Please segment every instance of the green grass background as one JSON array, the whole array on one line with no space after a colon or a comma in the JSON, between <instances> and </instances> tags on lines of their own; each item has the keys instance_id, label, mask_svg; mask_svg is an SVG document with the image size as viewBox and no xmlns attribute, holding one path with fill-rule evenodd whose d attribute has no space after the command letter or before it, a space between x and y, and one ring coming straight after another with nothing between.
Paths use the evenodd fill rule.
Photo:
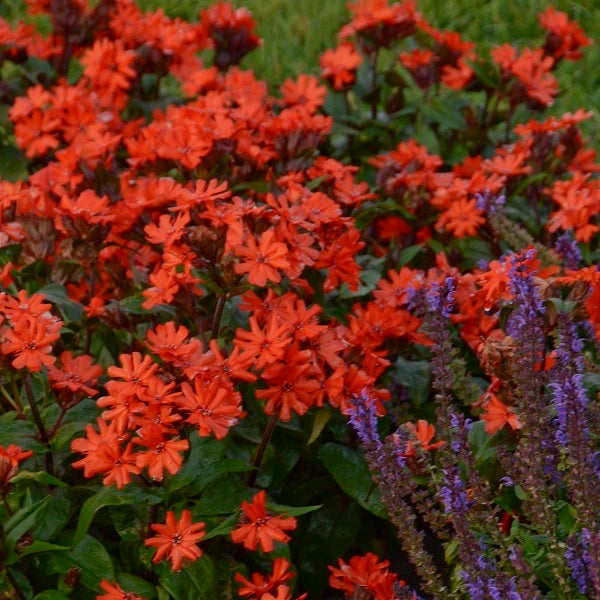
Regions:
<instances>
[{"instance_id":1,"label":"green grass background","mask_svg":"<svg viewBox=\"0 0 600 600\"><path fill-rule=\"evenodd\" d=\"M595 44L584 51L584 59L575 63L565 61L559 66L558 76L561 86L561 94L552 110L554 114L584 108L600 113L600 0L557 0L551 3L545 0L418 0L419 11L435 27L459 31L466 39L476 42L478 52L485 52L494 45L506 42L522 47L541 43L544 34L537 20L537 14L551 4L579 22ZM321 51L336 44L336 33L349 18L345 0L233 0L235 5L249 7L258 24L258 31L265 43L243 60L242 67L253 69L273 87L302 72L318 73L318 58ZM171 17L177 16L190 20L197 19L200 10L212 4L214 0L136 0L145 11L161 7ZM22 12L21 0L0 0L0 13L14 21ZM598 116L584 128L592 138L592 143L600 148Z\"/></svg>"},{"instance_id":2,"label":"green grass background","mask_svg":"<svg viewBox=\"0 0 600 600\"><path fill-rule=\"evenodd\" d=\"M254 69L274 86L301 72L318 73L318 57L323 50L335 44L337 31L349 19L345 0L234 0L235 5L249 7L257 21L259 34L264 38L264 45L244 59L243 66ZM466 39L476 42L479 51L484 52L494 45L506 42L522 47L541 43L544 35L536 16L551 4L546 0L418 0L419 11L435 27L459 31ZM558 72L562 93L552 112L562 112L583 107L596 111L600 109L600 0L558 1L550 3L580 23L588 36L595 40L595 45L587 48L581 61L574 63L564 61ZM146 9L163 8L168 15L196 19L200 9L210 5L212 0L138 0L139 5Z\"/></svg>"}]
</instances>

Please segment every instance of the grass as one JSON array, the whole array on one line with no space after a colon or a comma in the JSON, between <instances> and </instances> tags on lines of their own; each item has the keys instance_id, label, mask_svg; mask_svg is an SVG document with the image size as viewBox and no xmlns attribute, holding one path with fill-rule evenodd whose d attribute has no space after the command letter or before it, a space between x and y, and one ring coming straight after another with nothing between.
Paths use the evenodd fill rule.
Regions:
<instances>
[{"instance_id":1,"label":"grass","mask_svg":"<svg viewBox=\"0 0 600 600\"><path fill-rule=\"evenodd\" d=\"M236 6L245 6L251 10L258 24L258 31L264 41L264 45L245 58L242 66L256 71L259 76L275 86L301 72L318 73L318 59L321 52L336 44L336 33L349 18L345 0L232 0ZM550 4L547 0L464 0L418 0L419 10L434 27L458 31L466 39L476 42L478 52L485 52L495 45L508 42L519 47L533 46L542 42L544 34L536 16ZM598 42L584 52L584 58L576 63L565 61L560 66L557 74L562 92L551 112L557 114L583 107L596 113L596 117L584 124L582 128L596 146L600 146L600 118L600 51L597 46L600 41L600 2L596 0L557 0L551 4L580 23L589 37ZM199 10L211 4L212 0L137 0L141 7L148 10L162 7L168 15L196 20Z\"/></svg>"},{"instance_id":2,"label":"grass","mask_svg":"<svg viewBox=\"0 0 600 600\"><path fill-rule=\"evenodd\" d=\"M249 7L258 24L258 31L265 44L245 58L241 66L251 69L274 86L302 72L318 73L318 58L321 52L336 43L336 33L348 18L345 0L233 0L234 5ZM539 44L543 37L543 32L537 21L537 14L549 5L548 0L441 0L418 0L419 9L426 19L436 27L458 31L467 39L476 42L478 51L484 52L494 45L509 42L520 47ZM600 108L600 52L596 44L584 52L584 58L577 63L566 62L559 67L558 75L562 92L552 111L557 114L583 107L598 112ZM600 2L596 0L557 0L551 3L558 9L566 12L581 24L589 37L600 42ZM169 16L195 20L200 10L212 4L214 0L136 0L145 11L161 7ZM14 21L22 9L21 1L0 2L0 14ZM585 125L584 131L600 146L599 121L597 117Z\"/></svg>"}]
</instances>

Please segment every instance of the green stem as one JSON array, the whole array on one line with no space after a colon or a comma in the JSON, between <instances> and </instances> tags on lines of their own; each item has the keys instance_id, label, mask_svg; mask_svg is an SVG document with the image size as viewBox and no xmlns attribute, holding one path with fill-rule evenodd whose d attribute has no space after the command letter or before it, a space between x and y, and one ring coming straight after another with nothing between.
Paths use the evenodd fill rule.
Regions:
<instances>
[{"instance_id":1,"label":"green stem","mask_svg":"<svg viewBox=\"0 0 600 600\"><path fill-rule=\"evenodd\" d=\"M9 517L13 516L11 515L13 514L7 499L5 491L4 493L3 491L2 496L3 502L6 512Z\"/></svg>"},{"instance_id":2,"label":"green stem","mask_svg":"<svg viewBox=\"0 0 600 600\"><path fill-rule=\"evenodd\" d=\"M50 441L37 406L31 386L30 374L26 372L23 377L23 381L28 401L31 408L32 414L42 442L47 446L48 451L45 456L47 472L52 475L54 474L54 465L52 451Z\"/></svg>"},{"instance_id":3,"label":"green stem","mask_svg":"<svg viewBox=\"0 0 600 600\"><path fill-rule=\"evenodd\" d=\"M371 103L371 113L372 119L376 119L377 115L377 108L378 96L375 96L375 91L377 80L377 66L379 54L379 48L373 53L372 66L371 94L372 92L373 96Z\"/></svg>"},{"instance_id":4,"label":"green stem","mask_svg":"<svg viewBox=\"0 0 600 600\"><path fill-rule=\"evenodd\" d=\"M264 432L253 462L252 468L248 477L247 481L248 487L254 487L259 470L263 460L265 451L279 417L279 409L271 415Z\"/></svg>"},{"instance_id":5,"label":"green stem","mask_svg":"<svg viewBox=\"0 0 600 600\"><path fill-rule=\"evenodd\" d=\"M218 298L213 319L211 334L211 339L214 339L218 337L219 328L222 315L226 301L228 296L221 295Z\"/></svg>"},{"instance_id":6,"label":"green stem","mask_svg":"<svg viewBox=\"0 0 600 600\"><path fill-rule=\"evenodd\" d=\"M8 401L11 406L18 414L22 414L22 407L12 398L2 384L1 386L0 384L0 392L4 398Z\"/></svg>"},{"instance_id":7,"label":"green stem","mask_svg":"<svg viewBox=\"0 0 600 600\"><path fill-rule=\"evenodd\" d=\"M13 588L17 598L20 600L24 600L25 597L18 584L11 573L7 567L6 570L6 575L8 580Z\"/></svg>"}]
</instances>

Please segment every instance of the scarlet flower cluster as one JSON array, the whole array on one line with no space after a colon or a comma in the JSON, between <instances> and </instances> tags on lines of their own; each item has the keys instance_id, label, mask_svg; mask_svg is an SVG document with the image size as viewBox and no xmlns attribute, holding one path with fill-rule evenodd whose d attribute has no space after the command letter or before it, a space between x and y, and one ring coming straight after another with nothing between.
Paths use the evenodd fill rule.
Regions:
<instances>
[{"instance_id":1,"label":"scarlet flower cluster","mask_svg":"<svg viewBox=\"0 0 600 600\"><path fill-rule=\"evenodd\" d=\"M559 100L557 71L564 60L578 60L591 41L567 15L550 8L538 16L546 37L540 47L495 46L488 59L457 32L439 30L423 18L415 1L355 0L336 47L320 55L321 76L300 74L275 90L240 66L245 55L262 43L250 11L215 1L192 23L139 9L134 0L27 0L29 14L46 16L52 33L44 37L31 25L0 23L0 58L15 79L0 89L24 173L22 180L0 179L0 333L2 440L0 466L3 571L0 576L15 597L40 595L45 584L106 600L141 600L150 595L187 600L190 580L204 598L215 596L218 586L249 600L305 600L309 591L323 595L327 580L335 595L368 600L414 600L422 591L429 597L533 598L576 597L564 561L579 589L600 596L594 567L600 565L600 494L591 474L600 418L596 403L584 401L584 369L594 389L600 325L600 272L597 267L600 205L599 163L579 128L595 117L584 109L540 120L531 118ZM399 557L385 510L416 575L407 586L370 548ZM437 573L420 524L440 538L452 577ZM40 468L44 454L46 472L16 474L23 459ZM586 476L587 505L571 484ZM86 552L103 561L104 575L91 567ZM589 333L584 362L578 323ZM357 450L361 441L378 495ZM584 425L576 432L565 415ZM349 416L359 440L345 427Z\"/></svg>"}]
</instances>

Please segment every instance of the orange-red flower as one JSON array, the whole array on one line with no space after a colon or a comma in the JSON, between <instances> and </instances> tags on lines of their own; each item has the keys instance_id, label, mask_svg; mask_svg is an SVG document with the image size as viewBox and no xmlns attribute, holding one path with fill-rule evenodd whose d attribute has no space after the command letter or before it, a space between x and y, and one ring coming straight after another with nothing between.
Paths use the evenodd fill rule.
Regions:
<instances>
[{"instance_id":1,"label":"orange-red flower","mask_svg":"<svg viewBox=\"0 0 600 600\"><path fill-rule=\"evenodd\" d=\"M96 395L99 392L93 387L96 383L98 378L103 371L101 366L92 364L92 357L88 355L82 355L74 358L71 352L67 351L61 354L61 361L62 365L60 369L53 366L49 368L49 378L53 387L59 389L68 389L74 393L80 391L90 396Z\"/></svg>"},{"instance_id":2,"label":"orange-red flower","mask_svg":"<svg viewBox=\"0 0 600 600\"><path fill-rule=\"evenodd\" d=\"M452 232L456 238L467 236L475 236L477 232L477 228L486 221L483 215L483 211L477 208L475 199L468 200L463 198L454 200L448 209L441 214L436 223L436 228L440 230L446 230Z\"/></svg>"},{"instance_id":3,"label":"orange-red flower","mask_svg":"<svg viewBox=\"0 0 600 600\"><path fill-rule=\"evenodd\" d=\"M241 395L224 386L218 378L205 385L198 376L194 381L194 389L185 381L181 386L182 396L176 401L179 407L190 414L185 421L198 426L198 434L202 437L209 436L212 432L217 439L221 439L226 436L230 428L236 424L239 418L245 414L241 407Z\"/></svg>"},{"instance_id":4,"label":"orange-red flower","mask_svg":"<svg viewBox=\"0 0 600 600\"><path fill-rule=\"evenodd\" d=\"M480 416L486 423L485 430L488 434L492 435L508 424L512 430L521 429L522 426L517 415L494 394L489 392L487 402L485 406L485 412Z\"/></svg>"},{"instance_id":5,"label":"orange-red flower","mask_svg":"<svg viewBox=\"0 0 600 600\"><path fill-rule=\"evenodd\" d=\"M234 340L234 344L242 349L244 352L257 358L255 366L259 368L283 358L286 349L292 342L292 337L287 324L279 325L274 315L269 320L265 331L259 327L256 317L250 316L249 321L251 330L247 331L242 329L237 329Z\"/></svg>"},{"instance_id":6,"label":"orange-red flower","mask_svg":"<svg viewBox=\"0 0 600 600\"><path fill-rule=\"evenodd\" d=\"M25 451L19 446L12 444L7 447L0 446L0 489L13 477L18 473L19 463L33 455L33 451L29 450Z\"/></svg>"},{"instance_id":7,"label":"orange-red flower","mask_svg":"<svg viewBox=\"0 0 600 600\"><path fill-rule=\"evenodd\" d=\"M317 77L304 74L300 74L295 82L288 78L281 87L284 103L289 106L301 104L311 113L314 113L324 102L327 91L325 86L319 85Z\"/></svg>"},{"instance_id":8,"label":"orange-red flower","mask_svg":"<svg viewBox=\"0 0 600 600\"><path fill-rule=\"evenodd\" d=\"M85 68L84 74L97 85L113 89L128 89L129 81L137 73L131 66L135 58L135 53L123 49L123 44L120 40L112 41L107 38L103 38L96 41L90 50L86 52L81 61Z\"/></svg>"},{"instance_id":9,"label":"orange-red flower","mask_svg":"<svg viewBox=\"0 0 600 600\"><path fill-rule=\"evenodd\" d=\"M248 550L256 550L259 545L263 552L271 552L274 548L273 540L285 543L290 540L290 536L286 534L284 530L292 530L296 528L296 519L292 517L286 518L282 516L269 515L266 508L266 492L262 490L254 496L251 503L243 501L241 506L244 513L237 529L231 532L232 540L236 543L242 543Z\"/></svg>"},{"instance_id":10,"label":"orange-red flower","mask_svg":"<svg viewBox=\"0 0 600 600\"><path fill-rule=\"evenodd\" d=\"M156 481L161 481L164 476L164 469L171 474L175 474L180 469L183 459L181 452L188 449L190 443L186 440L168 439L165 435L164 428L157 424L151 423L143 427L138 432L138 436L132 440L135 444L147 447L147 451L141 452L136 455L136 465L139 467L148 467L148 472L151 478Z\"/></svg>"},{"instance_id":11,"label":"orange-red flower","mask_svg":"<svg viewBox=\"0 0 600 600\"><path fill-rule=\"evenodd\" d=\"M141 470L137 465L131 441L123 451L120 445L122 440L128 436L121 436L117 430L114 422L107 426L105 421L97 419L100 431L96 432L91 424L86 426L86 438L79 438L72 441L71 446L73 451L85 454L84 458L71 464L75 468L84 468L84 477L89 478L99 474L104 474L103 485L110 485L114 482L120 490L131 481L130 474L140 474Z\"/></svg>"},{"instance_id":12,"label":"orange-red flower","mask_svg":"<svg viewBox=\"0 0 600 600\"><path fill-rule=\"evenodd\" d=\"M205 526L204 522L192 523L192 516L190 510L183 510L178 522L173 511L167 511L166 524L152 524L151 528L160 535L145 540L145 545L158 548L153 560L154 564L158 562L164 557L171 561L171 567L173 571L180 571L184 560L194 561L202 555L202 551L195 543L205 535Z\"/></svg>"},{"instance_id":13,"label":"orange-red flower","mask_svg":"<svg viewBox=\"0 0 600 600\"><path fill-rule=\"evenodd\" d=\"M416 426L412 423L406 423L405 426L411 433L414 437L414 440L411 439L407 441L403 453L404 458L416 455L415 440L423 450L427 451L439 448L445 444L444 440L433 443L431 442L435 434L435 427L425 420L419 419Z\"/></svg>"},{"instance_id":14,"label":"orange-red flower","mask_svg":"<svg viewBox=\"0 0 600 600\"><path fill-rule=\"evenodd\" d=\"M353 596L357 589L363 589L369 592L378 600L392 600L396 597L393 591L393 586L397 578L396 574L389 572L388 568L390 564L387 560L379 562L378 557L372 553L368 553L363 556L353 556L347 564L342 558L338 559L339 568L329 566L330 573L329 584L332 588L345 591L349 596Z\"/></svg>"},{"instance_id":15,"label":"orange-red flower","mask_svg":"<svg viewBox=\"0 0 600 600\"><path fill-rule=\"evenodd\" d=\"M236 264L234 268L236 273L241 274L248 273L248 283L260 286L265 286L268 280L278 284L281 280L281 275L277 269L287 269L290 265L285 257L288 253L287 246L283 243L273 241L275 233L271 228L263 233L258 246L255 241L254 236L247 236L245 245L240 245L235 248L236 255L244 259L241 263Z\"/></svg>"},{"instance_id":16,"label":"orange-red flower","mask_svg":"<svg viewBox=\"0 0 600 600\"><path fill-rule=\"evenodd\" d=\"M578 23L569 20L566 13L559 11L550 6L543 12L538 15L540 24L547 30L547 36L544 50L548 54L552 56L557 60L564 58L568 60L577 60L581 58L582 54L580 48L590 45L593 42L585 34Z\"/></svg>"},{"instance_id":17,"label":"orange-red flower","mask_svg":"<svg viewBox=\"0 0 600 600\"><path fill-rule=\"evenodd\" d=\"M321 56L320 63L322 69L321 74L323 78L330 81L334 89L339 91L352 85L355 80L357 67L361 64L362 59L359 53L355 49L353 43L347 42L341 44L335 49L326 50Z\"/></svg>"},{"instance_id":18,"label":"orange-red flower","mask_svg":"<svg viewBox=\"0 0 600 600\"><path fill-rule=\"evenodd\" d=\"M100 588L106 592L105 594L96 596L96 600L144 600L146 599L132 592L127 592L122 589L118 583L110 583L108 580L104 579L100 582Z\"/></svg>"},{"instance_id":19,"label":"orange-red flower","mask_svg":"<svg viewBox=\"0 0 600 600\"><path fill-rule=\"evenodd\" d=\"M5 341L1 344L2 353L7 354L15 353L16 355L11 364L18 369L27 368L31 371L37 372L41 371L43 366L51 366L57 358L50 355L52 348L52 343L59 339L59 335L52 323L47 320L37 321L27 319L18 322L13 329L7 328L4 332Z\"/></svg>"},{"instance_id":20,"label":"orange-red flower","mask_svg":"<svg viewBox=\"0 0 600 600\"><path fill-rule=\"evenodd\" d=\"M265 594L275 589L293 577L293 573L289 572L290 563L285 558L279 557L274 560L271 573L266 577L259 573L252 573L250 581L244 577L239 573L236 573L235 580L243 585L238 591L238 595L245 598L255 599L260 598Z\"/></svg>"}]
</instances>

